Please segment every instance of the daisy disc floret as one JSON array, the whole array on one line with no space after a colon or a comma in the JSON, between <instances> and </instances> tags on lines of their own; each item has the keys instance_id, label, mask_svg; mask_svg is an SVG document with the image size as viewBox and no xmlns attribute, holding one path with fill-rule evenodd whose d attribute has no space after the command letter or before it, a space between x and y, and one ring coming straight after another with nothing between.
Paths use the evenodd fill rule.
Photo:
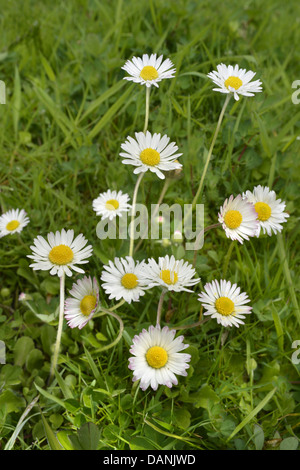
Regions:
<instances>
[{"instance_id":1,"label":"daisy disc floret","mask_svg":"<svg viewBox=\"0 0 300 470\"><path fill-rule=\"evenodd\" d=\"M282 231L282 223L286 223L289 214L284 211L286 205L285 202L280 199L276 199L276 195L275 191L268 189L270 188L259 185L254 188L252 192L248 190L242 195L248 202L253 204L256 212L259 224L256 235L259 237L261 230L270 236L274 233L275 234Z\"/></svg>"},{"instance_id":2,"label":"daisy disc floret","mask_svg":"<svg viewBox=\"0 0 300 470\"><path fill-rule=\"evenodd\" d=\"M131 207L132 206L128 203L129 199L129 194L123 194L122 191L113 191L109 190L100 194L97 198L92 201L93 209L97 215L102 217L102 219L108 218L111 220L117 216L122 217L123 212L128 212Z\"/></svg>"},{"instance_id":3,"label":"daisy disc floret","mask_svg":"<svg viewBox=\"0 0 300 470\"><path fill-rule=\"evenodd\" d=\"M11 235L16 233L20 233L23 229L30 221L24 209L12 209L1 215L0 220L0 238L7 235Z\"/></svg>"},{"instance_id":4,"label":"daisy disc floret","mask_svg":"<svg viewBox=\"0 0 300 470\"><path fill-rule=\"evenodd\" d=\"M196 284L201 280L198 278L194 278L196 272L192 265L182 259L177 261L174 256L167 255L164 257L160 257L157 263L153 258L148 260L148 264L144 268L144 274L149 288L156 286L160 286L170 291L181 292L179 291L194 292L187 288Z\"/></svg>"},{"instance_id":5,"label":"daisy disc floret","mask_svg":"<svg viewBox=\"0 0 300 470\"><path fill-rule=\"evenodd\" d=\"M238 65L233 66L231 65L227 66L222 63L217 66L217 71L210 72L208 76L219 88L213 88L214 91L216 91L227 94L232 93L235 99L235 100L239 100L239 95L248 96L246 97L252 96L256 93L262 91L262 84L260 80L251 81L256 73L250 70L246 72L246 69L240 69Z\"/></svg>"},{"instance_id":6,"label":"daisy disc floret","mask_svg":"<svg viewBox=\"0 0 300 470\"><path fill-rule=\"evenodd\" d=\"M56 233L50 232L47 236L47 240L41 236L37 236L34 240L34 245L30 247L33 253L32 255L26 255L34 261L30 266L35 270L49 270L51 275L58 275L60 278L64 273L68 276L72 276L72 270L81 273L85 271L76 265L88 263L88 259L92 254L92 245L85 246L89 241L81 234L74 239L74 231L62 229L61 232L56 231Z\"/></svg>"},{"instance_id":7,"label":"daisy disc floret","mask_svg":"<svg viewBox=\"0 0 300 470\"><path fill-rule=\"evenodd\" d=\"M219 280L213 280L212 282L208 283L204 286L204 292L200 292L198 299L206 310L204 314L216 319L218 323L226 327L234 326L239 327L240 324L244 324L245 315L251 313L252 307L245 305L250 302L250 300L246 293L241 293L240 289L237 285L225 280L217 281Z\"/></svg>"},{"instance_id":8,"label":"daisy disc floret","mask_svg":"<svg viewBox=\"0 0 300 470\"><path fill-rule=\"evenodd\" d=\"M123 151L119 154L123 158L122 163L135 166L134 173L137 174L148 171L154 172L159 178L163 179L165 178L164 171L169 171L182 168L182 166L176 159L182 155L182 153L176 153L179 147L173 142L169 144L170 138L165 134L162 138L160 134L155 133L152 135L148 130L146 133L140 132L135 133L135 139L129 136L128 136L126 142L120 145Z\"/></svg>"},{"instance_id":9,"label":"daisy disc floret","mask_svg":"<svg viewBox=\"0 0 300 470\"><path fill-rule=\"evenodd\" d=\"M70 296L65 301L65 308L64 312L68 325L72 328L78 327L81 330L93 316L97 310L99 303L99 288L95 277L93 278L85 276L85 277L73 284L72 288L69 292Z\"/></svg>"},{"instance_id":10,"label":"daisy disc floret","mask_svg":"<svg viewBox=\"0 0 300 470\"><path fill-rule=\"evenodd\" d=\"M232 194L220 208L220 211L218 215L219 222L221 223L227 237L233 240L238 240L242 245L244 239L249 240L249 237L253 237L257 233L258 225L257 214L252 204L245 200L239 194L235 199Z\"/></svg>"},{"instance_id":11,"label":"daisy disc floret","mask_svg":"<svg viewBox=\"0 0 300 470\"><path fill-rule=\"evenodd\" d=\"M165 59L163 62L163 55L157 57L157 54L151 54L150 57L145 53L142 58L138 57L134 57L130 60L127 60L124 66L120 67L127 72L130 76L123 78L126 80L132 81L148 87L154 86L159 87L158 83L164 79L173 78L176 71L173 64L170 59Z\"/></svg>"},{"instance_id":12,"label":"daisy disc floret","mask_svg":"<svg viewBox=\"0 0 300 470\"><path fill-rule=\"evenodd\" d=\"M161 329L159 325L155 326L150 326L147 331L145 328L140 334L134 336L130 352L134 356L129 358L129 367L133 372L133 381L140 380L140 387L144 392L150 385L153 390L157 390L159 385L165 385L170 388L178 383L176 375L187 376L186 368L189 368L190 354L180 353L190 345L183 343L184 337L180 336L174 339L176 331L170 329L166 326Z\"/></svg>"},{"instance_id":13,"label":"daisy disc floret","mask_svg":"<svg viewBox=\"0 0 300 470\"><path fill-rule=\"evenodd\" d=\"M109 299L114 299L118 300L122 298L128 303L135 301L139 301L139 297L144 295L146 287L144 280L143 268L144 262L136 262L132 257L128 256L125 258L115 258L113 262L109 260L109 264L104 266L101 278L103 282L102 287L109 296Z\"/></svg>"}]
</instances>

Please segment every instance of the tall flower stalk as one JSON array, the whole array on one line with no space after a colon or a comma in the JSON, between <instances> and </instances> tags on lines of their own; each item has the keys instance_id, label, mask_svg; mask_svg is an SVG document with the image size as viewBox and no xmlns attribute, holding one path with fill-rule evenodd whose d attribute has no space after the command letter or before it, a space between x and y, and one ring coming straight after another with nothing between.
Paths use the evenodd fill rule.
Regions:
<instances>
[{"instance_id":1,"label":"tall flower stalk","mask_svg":"<svg viewBox=\"0 0 300 470\"><path fill-rule=\"evenodd\" d=\"M65 286L65 274L64 272L60 278L60 294L59 315L59 321L56 340L52 362L50 370L50 379L53 377L57 364L60 348L64 316L64 308Z\"/></svg>"}]
</instances>

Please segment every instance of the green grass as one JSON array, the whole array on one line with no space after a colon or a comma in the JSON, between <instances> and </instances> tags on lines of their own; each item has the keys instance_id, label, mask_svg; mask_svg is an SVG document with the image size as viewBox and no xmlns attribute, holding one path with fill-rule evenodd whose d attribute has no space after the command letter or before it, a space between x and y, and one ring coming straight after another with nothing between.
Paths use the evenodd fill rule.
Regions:
<instances>
[{"instance_id":1,"label":"green grass","mask_svg":"<svg viewBox=\"0 0 300 470\"><path fill-rule=\"evenodd\" d=\"M31 221L19 237L4 237L0 242L1 289L0 294L0 338L7 347L6 365L0 365L0 448L29 449L48 449L57 445L56 434L64 448L137 449L230 449L281 448L297 445L300 422L299 366L291 363L293 341L300 340L299 299L299 139L300 106L291 102L293 80L299 79L299 27L295 19L299 11L298 2L260 1L211 1L79 0L72 2L27 0L20 9L16 0L1 8L0 79L6 83L7 103L0 108L0 201L2 213L11 208L25 208ZM185 333L192 359L188 377L180 377L178 386L143 392L132 381L131 373L127 367L131 339L135 333L155 322L160 289L152 289L137 303L122 306L118 311L125 324L123 339L112 349L97 354L97 349L111 342L118 334L118 321L106 316L91 321L81 332L64 326L58 372L52 386L47 385L52 345L55 341L57 322L53 315L58 306L59 282L47 273L30 269L27 256L34 237L64 228L74 228L76 234L83 233L94 246L94 255L87 266L87 273L100 278L103 262L128 253L129 241L100 241L96 236L97 219L92 209L92 200L108 188L119 189L132 195L136 177L126 165L120 165L120 146L127 136L143 129L145 108L145 88L125 81L121 67L128 58L146 53L156 52L170 58L177 69L176 78L161 82L159 89L151 90L149 130L168 134L179 146L184 167L182 178L171 183L164 200L167 204L190 204L198 186L204 162L224 99L223 95L214 92L206 74L222 62L254 70L263 83L263 94L229 103L209 168L202 197L205 208L205 226L216 223L219 208L228 196L240 193L258 184L269 185L286 204L290 216L280 237L262 237L240 245L234 244L230 256L226 257L231 243L220 229L209 231L198 254L196 268L201 280L192 294L171 294L165 299L162 323L173 325L192 323L198 320L201 307L196 297L206 282L224 277L236 283L250 296L253 311L242 328L226 330L212 320ZM193 262L193 253L173 243L167 248L150 240L144 242L137 254L138 259L172 254ZM138 202L156 203L164 183L148 173L141 183ZM31 309L17 300L21 291L32 295ZM38 403L19 421L27 407L39 393ZM111 306L105 293L101 291L101 301L107 308ZM74 278L67 280L67 289L71 288Z\"/></svg>"}]
</instances>

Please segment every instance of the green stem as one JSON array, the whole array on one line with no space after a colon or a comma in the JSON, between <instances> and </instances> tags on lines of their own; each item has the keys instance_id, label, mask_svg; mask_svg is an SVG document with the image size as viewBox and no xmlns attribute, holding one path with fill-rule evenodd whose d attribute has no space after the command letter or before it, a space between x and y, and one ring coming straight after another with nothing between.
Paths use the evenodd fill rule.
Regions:
<instances>
[{"instance_id":1,"label":"green stem","mask_svg":"<svg viewBox=\"0 0 300 470\"><path fill-rule=\"evenodd\" d=\"M102 352L111 348L117 344L120 340L122 337L124 326L122 319L115 313L108 309L103 308L105 307L100 306L99 310L103 312L96 315L99 317L107 314L113 317L118 320L120 326L120 330L118 335L117 338L108 345L96 350L97 353Z\"/></svg>"},{"instance_id":2,"label":"green stem","mask_svg":"<svg viewBox=\"0 0 300 470\"><path fill-rule=\"evenodd\" d=\"M160 196L154 211L152 215L151 213L151 223L157 214L159 210L159 208L163 200L167 190L168 189L171 182L172 181L168 178L166 178L165 181L164 185L161 192ZM135 252L137 252L142 243L147 230L145 230L141 238L134 251Z\"/></svg>"},{"instance_id":3,"label":"green stem","mask_svg":"<svg viewBox=\"0 0 300 470\"><path fill-rule=\"evenodd\" d=\"M162 293L161 294L158 306L157 312L157 316L156 325L160 325L160 321L161 317L163 303L166 292L167 294L167 289L163 289Z\"/></svg>"},{"instance_id":4,"label":"green stem","mask_svg":"<svg viewBox=\"0 0 300 470\"><path fill-rule=\"evenodd\" d=\"M52 363L50 371L50 379L51 379L53 375L56 368L59 353L60 347L64 315L64 302L65 280L65 275L64 271L62 275L60 278L60 299L59 318L59 322L58 326L57 335Z\"/></svg>"},{"instance_id":5,"label":"green stem","mask_svg":"<svg viewBox=\"0 0 300 470\"><path fill-rule=\"evenodd\" d=\"M233 249L235 245L235 241L231 241L231 243L228 250L224 261L223 268L223 277L225 280L226 276L229 263L232 253Z\"/></svg>"},{"instance_id":6,"label":"green stem","mask_svg":"<svg viewBox=\"0 0 300 470\"><path fill-rule=\"evenodd\" d=\"M150 91L151 87L146 87L146 101L145 116L145 120L143 132L145 134L147 130L148 126L149 114L150 96Z\"/></svg>"},{"instance_id":7,"label":"green stem","mask_svg":"<svg viewBox=\"0 0 300 470\"><path fill-rule=\"evenodd\" d=\"M130 234L130 241L129 256L131 257L133 256L134 240L134 220L136 203L137 199L137 195L140 183L144 175L143 171L142 173L139 174L134 190L132 205L131 215Z\"/></svg>"},{"instance_id":8,"label":"green stem","mask_svg":"<svg viewBox=\"0 0 300 470\"><path fill-rule=\"evenodd\" d=\"M205 165L202 174L199 186L196 194L193 200L192 205L192 211L195 207L198 199L202 193L205 178L211 157L215 143L217 138L226 109L228 104L231 97L231 93L227 94L227 95L220 114L215 132L209 149L208 156L207 154Z\"/></svg>"}]
</instances>

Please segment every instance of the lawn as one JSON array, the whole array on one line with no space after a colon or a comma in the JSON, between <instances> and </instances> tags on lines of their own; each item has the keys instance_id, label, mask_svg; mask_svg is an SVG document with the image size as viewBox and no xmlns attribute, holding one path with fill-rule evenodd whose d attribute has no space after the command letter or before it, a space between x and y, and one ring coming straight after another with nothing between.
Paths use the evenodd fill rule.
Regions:
<instances>
[{"instance_id":1,"label":"lawn","mask_svg":"<svg viewBox=\"0 0 300 470\"><path fill-rule=\"evenodd\" d=\"M300 434L300 353L299 267L300 93L299 47L299 2L261 1L124 0L22 1L1 2L0 79L5 84L6 104L0 104L0 215L12 209L24 209L30 221L20 233L0 237L0 343L6 354L0 365L0 449L41 450L53 449L146 450L197 450L298 449ZM126 138L144 130L146 86L123 79L128 75L122 68L128 59L154 53L170 59L176 69L175 76L150 88L148 132L168 135L179 148L182 170L164 180L148 170L140 182L136 201L149 207L159 201L170 205L204 204L204 227L214 226L205 232L203 248L188 251L185 237L136 240L131 254L138 261L174 255L194 266L199 282L190 288L192 292L167 290L163 295L159 286L146 290L144 295L132 303L111 300L102 285L103 266L130 253L130 239L99 239L95 230L101 218L93 209L93 201L109 189L128 194L132 203L137 177L131 165L122 164L121 147ZM73 228L75 237L82 233L94 250L89 262L82 265L87 276L95 277L99 285L99 304L104 309L82 328L71 328L64 319L57 367L49 380L60 316L60 278L45 271L32 269L30 256L35 237ZM156 323L158 304L161 308L161 326L175 327L183 334L190 360L186 376L178 376L178 385L141 389L128 365L133 337ZM278 234L262 234L240 243L227 237L217 218L226 198L242 194L258 185L270 188L285 204L289 217ZM217 279L236 283L249 297L252 310L239 327L224 326L208 316L198 298L205 285ZM207 75L223 63L256 72L254 80L262 81L262 91L250 97L230 98L208 162L207 158L226 95L212 90L216 87ZM65 298L82 275L74 271L65 278ZM205 175L201 192L197 193L201 176Z\"/></svg>"}]
</instances>

